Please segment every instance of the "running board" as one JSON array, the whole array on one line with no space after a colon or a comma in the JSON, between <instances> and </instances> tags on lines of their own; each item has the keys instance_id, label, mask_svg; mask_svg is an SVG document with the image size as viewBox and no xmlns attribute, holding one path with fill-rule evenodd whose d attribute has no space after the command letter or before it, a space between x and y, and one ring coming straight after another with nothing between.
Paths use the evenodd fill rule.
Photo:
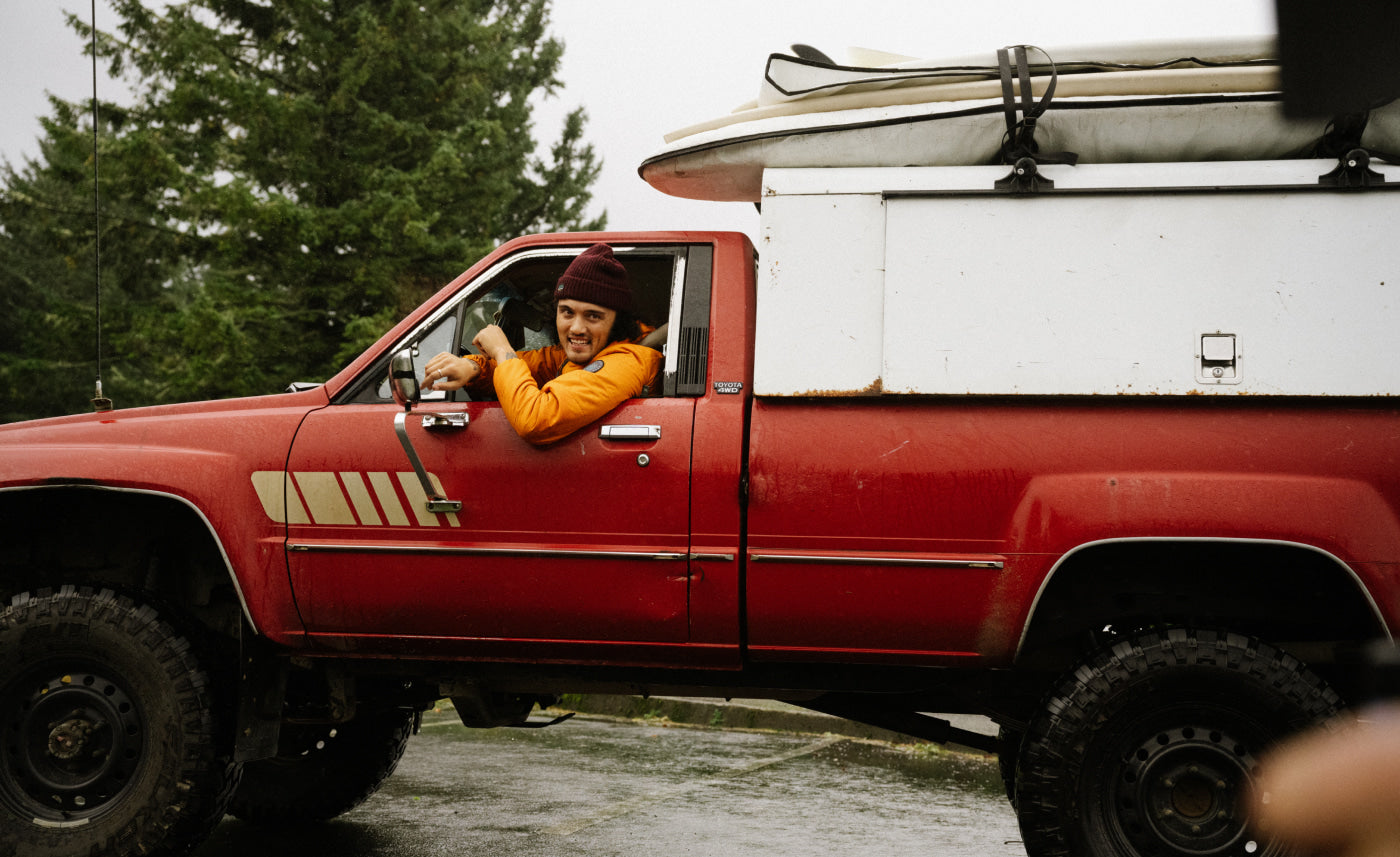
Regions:
<instances>
[{"instance_id":1,"label":"running board","mask_svg":"<svg viewBox=\"0 0 1400 857\"><path fill-rule=\"evenodd\" d=\"M953 726L949 721L917 712L896 711L892 712L880 710L870 705L853 703L847 700L820 698L814 700L790 703L801 707L939 744L954 744L992 754L999 754L1002 744L997 736L990 736Z\"/></svg>"}]
</instances>

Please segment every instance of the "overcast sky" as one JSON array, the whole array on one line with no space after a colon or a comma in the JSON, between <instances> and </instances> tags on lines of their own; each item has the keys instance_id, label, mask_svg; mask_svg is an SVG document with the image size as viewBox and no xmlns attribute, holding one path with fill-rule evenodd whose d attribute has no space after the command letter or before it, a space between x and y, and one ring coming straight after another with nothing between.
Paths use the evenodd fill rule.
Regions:
<instances>
[{"instance_id":1,"label":"overcast sky","mask_svg":"<svg viewBox=\"0 0 1400 857\"><path fill-rule=\"evenodd\" d=\"M638 163L661 148L665 133L721 115L756 96L767 55L799 42L816 46L840 62L851 45L930 59L992 51L1005 45L1027 43L1044 47L1163 38L1272 34L1275 30L1273 0L1067 0L1001 0L997 2L913 0L553 0L552 31L566 43L561 75L566 87L537 111L537 140L552 142L561 115L580 105L589 113L588 137L604 159L604 172L595 188L595 210L607 210L611 229L730 228L756 235L758 218L749 204L676 200L653 190L637 177ZM0 0L0 154L16 165L37 153L38 116L48 113L46 92L75 100L85 98L91 89L91 67L77 36L65 27L63 9L89 17L89 0ZM109 31L116 21L104 0L98 0L98 25ZM101 97L115 100L122 88L117 82L99 80Z\"/></svg>"}]
</instances>

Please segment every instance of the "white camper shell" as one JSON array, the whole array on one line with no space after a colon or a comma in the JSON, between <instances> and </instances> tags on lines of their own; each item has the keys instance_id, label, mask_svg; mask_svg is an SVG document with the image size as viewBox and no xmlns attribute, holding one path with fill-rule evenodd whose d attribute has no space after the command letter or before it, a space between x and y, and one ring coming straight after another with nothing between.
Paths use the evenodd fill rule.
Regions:
<instances>
[{"instance_id":1,"label":"white camper shell","mask_svg":"<svg viewBox=\"0 0 1400 857\"><path fill-rule=\"evenodd\" d=\"M1388 396L1400 393L1395 341L1400 329L1400 192L1400 168L1364 160L1360 163L1315 159L1269 161L1040 165L1038 189L1018 193L999 186L1012 170L1006 166L766 169L763 182L754 387L759 396L861 395L1254 396Z\"/></svg>"}]
</instances>

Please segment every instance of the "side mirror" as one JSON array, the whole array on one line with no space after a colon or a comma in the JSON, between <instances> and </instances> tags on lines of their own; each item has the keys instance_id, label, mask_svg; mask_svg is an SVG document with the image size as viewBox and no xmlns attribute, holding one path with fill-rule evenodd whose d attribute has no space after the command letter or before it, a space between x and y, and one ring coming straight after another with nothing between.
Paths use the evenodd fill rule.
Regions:
<instances>
[{"instance_id":1,"label":"side mirror","mask_svg":"<svg viewBox=\"0 0 1400 857\"><path fill-rule=\"evenodd\" d=\"M402 350L391 357L389 376L389 384L394 400L407 411L420 401L420 391L411 350Z\"/></svg>"}]
</instances>

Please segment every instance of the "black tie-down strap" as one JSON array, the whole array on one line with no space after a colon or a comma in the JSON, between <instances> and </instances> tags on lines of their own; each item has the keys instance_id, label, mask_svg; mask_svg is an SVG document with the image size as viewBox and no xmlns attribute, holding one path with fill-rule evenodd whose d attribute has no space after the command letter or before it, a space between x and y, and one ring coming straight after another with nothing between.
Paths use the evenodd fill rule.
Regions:
<instances>
[{"instance_id":1,"label":"black tie-down strap","mask_svg":"<svg viewBox=\"0 0 1400 857\"><path fill-rule=\"evenodd\" d=\"M999 49L997 53L1007 128L999 154L1001 163L1013 165L1012 173L995 184L998 189L1022 192L1053 188L1053 182L1038 175L1037 165L1047 163L1075 165L1079 156L1072 152L1041 153L1034 137L1038 119L1047 111L1052 102L1057 80L1056 68L1045 50L1032 46L1020 45ZM1049 72L1049 81L1040 100L1036 101L1032 90L1030 70L1027 54L1028 50L1035 50L1045 57Z\"/></svg>"}]
</instances>

